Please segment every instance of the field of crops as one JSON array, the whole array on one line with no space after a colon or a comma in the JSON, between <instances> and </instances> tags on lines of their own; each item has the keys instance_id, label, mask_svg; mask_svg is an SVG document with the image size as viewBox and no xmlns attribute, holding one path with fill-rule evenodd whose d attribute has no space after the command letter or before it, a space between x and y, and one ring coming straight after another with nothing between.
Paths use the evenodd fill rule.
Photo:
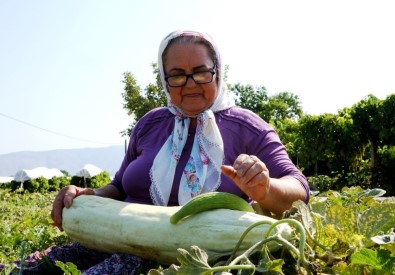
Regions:
<instances>
[{"instance_id":1,"label":"field of crops","mask_svg":"<svg viewBox=\"0 0 395 275\"><path fill-rule=\"evenodd\" d=\"M61 232L56 228L50 225L50 213L53 199L56 192L42 194L38 193L26 193L24 194L0 188L0 263L9 264L16 260L19 260L33 251L41 251L54 244L63 244L69 242L69 240L65 233Z\"/></svg>"},{"instance_id":2,"label":"field of crops","mask_svg":"<svg viewBox=\"0 0 395 275\"><path fill-rule=\"evenodd\" d=\"M321 273L330 274L395 274L395 198L381 199L382 189L364 190L360 188L346 188L340 192L330 191L323 196L313 197L308 207L298 202L292 211L288 213L287 220L291 220L290 225L295 228L295 239L291 241L287 251L275 254L255 255L245 254L247 260L239 261L238 266L246 266L245 274L265 274L269 271L290 274L297 272L307 274ZM67 236L51 225L50 214L52 202L56 192L42 193L20 193L0 188L0 263L9 265L1 274L10 274L13 267L13 261L22 259L31 252L43 250L54 244L61 245L70 242ZM221 270L220 263L214 268L204 262L204 251L198 250L191 251L185 250L183 255L184 259L180 266L154 271L150 274L173 274L175 269L180 274L199 274ZM263 243L261 251L265 251ZM228 267L224 266L223 271Z\"/></svg>"}]
</instances>

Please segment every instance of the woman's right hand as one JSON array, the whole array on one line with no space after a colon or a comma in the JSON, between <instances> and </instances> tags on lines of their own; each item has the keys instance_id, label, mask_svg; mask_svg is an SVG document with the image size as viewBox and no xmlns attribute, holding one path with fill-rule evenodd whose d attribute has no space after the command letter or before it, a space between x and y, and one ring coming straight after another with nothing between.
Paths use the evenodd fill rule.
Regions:
<instances>
[{"instance_id":1,"label":"woman's right hand","mask_svg":"<svg viewBox=\"0 0 395 275\"><path fill-rule=\"evenodd\" d=\"M53 203L53 207L51 213L51 217L53 221L53 225L58 227L60 230L64 230L62 228L62 212L64 207L69 208L72 204L75 197L82 195L94 195L95 191L93 189L89 188L81 188L74 185L69 185L60 190L55 199Z\"/></svg>"}]
</instances>

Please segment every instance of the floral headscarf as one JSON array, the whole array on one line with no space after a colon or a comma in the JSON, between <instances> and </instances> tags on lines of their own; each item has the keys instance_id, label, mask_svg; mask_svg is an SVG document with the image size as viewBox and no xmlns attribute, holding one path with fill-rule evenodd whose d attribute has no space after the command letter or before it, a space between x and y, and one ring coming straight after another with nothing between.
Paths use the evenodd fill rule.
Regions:
<instances>
[{"instance_id":1,"label":"floral headscarf","mask_svg":"<svg viewBox=\"0 0 395 275\"><path fill-rule=\"evenodd\" d=\"M151 196L155 205L167 205L172 187L176 167L187 139L190 120L183 112L180 108L172 104L165 79L164 67L162 57L163 53L170 42L175 38L183 36L192 36L202 38L211 44L214 50L216 59L218 83L217 96L212 106L197 116L197 126L192 149L191 154L182 174L179 188L178 201L180 205L183 205L196 195L207 192L214 191L219 187L221 176L221 167L224 157L222 138L215 120L214 113L231 107L235 105L233 98L229 96L225 85L222 78L223 66L220 54L214 41L209 35L203 33L192 31L175 31L164 38L160 45L158 56L158 66L162 83L167 95L169 111L174 115L175 122L174 129L156 156L150 171L150 175L152 183L150 189Z\"/></svg>"}]
</instances>

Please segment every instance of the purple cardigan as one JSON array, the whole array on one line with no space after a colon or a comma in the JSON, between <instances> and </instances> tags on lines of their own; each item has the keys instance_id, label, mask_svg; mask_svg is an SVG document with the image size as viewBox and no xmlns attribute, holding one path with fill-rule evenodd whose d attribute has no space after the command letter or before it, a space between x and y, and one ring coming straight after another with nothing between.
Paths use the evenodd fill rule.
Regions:
<instances>
[{"instance_id":1,"label":"purple cardigan","mask_svg":"<svg viewBox=\"0 0 395 275\"><path fill-rule=\"evenodd\" d=\"M251 111L237 107L232 108L215 113L215 118L223 139L225 159L223 164L232 165L238 155L242 154L255 155L265 163L272 178L280 178L284 176L291 176L299 180L306 191L308 202L309 194L309 188L306 178L295 166L290 159L277 134L271 126ZM124 195L125 201L134 203L153 204L149 190L151 183L149 172L156 155L171 133L174 126L174 116L165 106L149 112L137 122L132 132L127 152L119 170L110 184L118 188ZM191 130L176 170L174 180L171 193L168 205L178 205L178 189L182 172L190 155L195 132ZM233 181L223 174L220 185L217 191L233 193L247 199L246 195L241 191Z\"/></svg>"}]
</instances>

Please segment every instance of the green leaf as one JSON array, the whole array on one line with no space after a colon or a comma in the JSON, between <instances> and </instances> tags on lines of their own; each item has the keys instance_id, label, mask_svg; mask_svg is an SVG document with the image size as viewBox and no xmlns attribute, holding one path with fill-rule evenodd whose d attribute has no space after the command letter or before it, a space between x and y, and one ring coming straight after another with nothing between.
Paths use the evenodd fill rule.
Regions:
<instances>
[{"instance_id":1,"label":"green leaf","mask_svg":"<svg viewBox=\"0 0 395 275\"><path fill-rule=\"evenodd\" d=\"M395 233L391 231L391 232L387 234L383 234L372 237L371 240L375 243L380 245L380 247L387 250L395 257Z\"/></svg>"},{"instance_id":2,"label":"green leaf","mask_svg":"<svg viewBox=\"0 0 395 275\"><path fill-rule=\"evenodd\" d=\"M385 190L377 188L373 188L375 189L368 189L361 193L361 197L379 197L383 196L386 192Z\"/></svg>"},{"instance_id":3,"label":"green leaf","mask_svg":"<svg viewBox=\"0 0 395 275\"><path fill-rule=\"evenodd\" d=\"M394 263L395 257L391 257L391 255L386 251L381 249L377 250L368 249L366 248L362 248L362 249L355 253L351 256L351 264L366 265L370 266L373 268L379 270L387 271L391 271Z\"/></svg>"},{"instance_id":4,"label":"green leaf","mask_svg":"<svg viewBox=\"0 0 395 275\"><path fill-rule=\"evenodd\" d=\"M279 274L285 274L282 271L283 266L284 264L284 260L282 259L277 259L272 261L271 261L266 264L266 268L268 271L277 272Z\"/></svg>"},{"instance_id":5,"label":"green leaf","mask_svg":"<svg viewBox=\"0 0 395 275\"><path fill-rule=\"evenodd\" d=\"M181 265L187 265L194 266L200 268L210 268L207 261L208 261L208 257L205 251L201 250L199 247L195 246L191 246L191 253L190 253L184 249L178 249L179 255L181 256L177 257L177 258Z\"/></svg>"},{"instance_id":6,"label":"green leaf","mask_svg":"<svg viewBox=\"0 0 395 275\"><path fill-rule=\"evenodd\" d=\"M295 216L291 217L301 222L306 230L310 233L311 236L314 236L316 232L316 228L313 216L312 215L308 205L302 201L295 201L292 206L298 209L297 215L293 215Z\"/></svg>"},{"instance_id":7,"label":"green leaf","mask_svg":"<svg viewBox=\"0 0 395 275\"><path fill-rule=\"evenodd\" d=\"M64 263L60 261L56 261L55 264L57 266L63 271L65 275L80 275L82 274L78 269L76 265L70 262Z\"/></svg>"},{"instance_id":8,"label":"green leaf","mask_svg":"<svg viewBox=\"0 0 395 275\"><path fill-rule=\"evenodd\" d=\"M5 266L5 268L0 271L0 275L5 275L14 274L11 272L17 272L13 270L16 270L16 265L14 264L12 265Z\"/></svg>"},{"instance_id":9,"label":"green leaf","mask_svg":"<svg viewBox=\"0 0 395 275\"><path fill-rule=\"evenodd\" d=\"M163 274L168 275L177 274L181 275L198 274L212 274L211 269L207 261L208 257L205 251L201 250L198 246L192 246L190 252L184 249L180 248L177 250L179 254L177 258L181 265L182 266L171 265L168 270L164 270Z\"/></svg>"},{"instance_id":10,"label":"green leaf","mask_svg":"<svg viewBox=\"0 0 395 275\"><path fill-rule=\"evenodd\" d=\"M313 213L320 214L318 215L324 216L326 213L328 206L328 199L325 197L313 197L310 199L309 206L309 207Z\"/></svg>"},{"instance_id":11,"label":"green leaf","mask_svg":"<svg viewBox=\"0 0 395 275\"><path fill-rule=\"evenodd\" d=\"M357 205L352 204L347 206L346 208L340 205L335 205L328 209L326 217L325 223L331 224L336 228L335 235L336 238L345 243L347 243L351 246L357 245L363 237L358 234L357 228L357 220L359 209Z\"/></svg>"},{"instance_id":12,"label":"green leaf","mask_svg":"<svg viewBox=\"0 0 395 275\"><path fill-rule=\"evenodd\" d=\"M351 265L353 264L348 265L344 262L341 262L336 265L332 267L332 269L327 273L330 274L334 274L349 275L364 274L368 274L366 270L367 269L360 265Z\"/></svg>"},{"instance_id":13,"label":"green leaf","mask_svg":"<svg viewBox=\"0 0 395 275\"><path fill-rule=\"evenodd\" d=\"M332 249L331 249L334 254L339 256L347 256L349 252L352 248L352 246L346 242L344 242L338 239L336 243L332 246Z\"/></svg>"},{"instance_id":14,"label":"green leaf","mask_svg":"<svg viewBox=\"0 0 395 275\"><path fill-rule=\"evenodd\" d=\"M390 203L390 201L385 201L373 205L367 210L361 213L358 218L358 223L359 233L363 235L367 238L367 242L371 242L370 238L380 234L380 232L387 232L394 227L395 223L395 203Z\"/></svg>"},{"instance_id":15,"label":"green leaf","mask_svg":"<svg viewBox=\"0 0 395 275\"><path fill-rule=\"evenodd\" d=\"M387 244L380 246L386 249L391 253L394 258L395 256L395 243L389 243L391 244Z\"/></svg>"}]
</instances>

